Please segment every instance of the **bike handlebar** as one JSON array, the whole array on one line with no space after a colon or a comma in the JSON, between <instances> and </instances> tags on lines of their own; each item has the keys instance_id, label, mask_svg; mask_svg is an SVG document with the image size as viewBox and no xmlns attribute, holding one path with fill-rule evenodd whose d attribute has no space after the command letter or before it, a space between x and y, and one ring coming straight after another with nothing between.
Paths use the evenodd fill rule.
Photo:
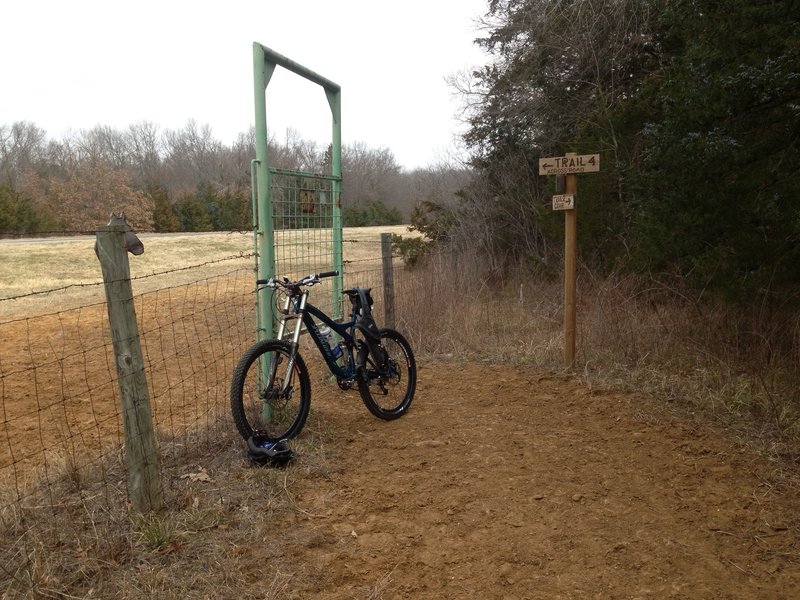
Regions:
<instances>
[{"instance_id":1,"label":"bike handlebar","mask_svg":"<svg viewBox=\"0 0 800 600\"><path fill-rule=\"evenodd\" d=\"M340 274L337 270L333 270L315 274L310 274L296 281L291 281L284 277L281 279L273 278L256 280L256 285L265 285L272 288L283 287L288 289L293 288L298 288L302 286L311 286L320 283L320 279L337 276Z\"/></svg>"}]
</instances>

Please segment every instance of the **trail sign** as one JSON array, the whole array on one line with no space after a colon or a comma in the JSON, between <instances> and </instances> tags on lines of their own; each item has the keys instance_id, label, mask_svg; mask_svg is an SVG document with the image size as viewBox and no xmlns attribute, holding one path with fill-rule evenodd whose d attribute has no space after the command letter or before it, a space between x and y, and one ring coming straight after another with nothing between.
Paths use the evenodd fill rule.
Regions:
<instances>
[{"instance_id":1,"label":"trail sign","mask_svg":"<svg viewBox=\"0 0 800 600\"><path fill-rule=\"evenodd\" d=\"M566 368L573 368L575 361L576 315L577 246L577 222L575 200L577 189L577 174L599 172L600 168L600 154L580 155L569 153L562 157L539 158L539 175L557 175L556 187L557 193L552 196L553 210L562 210L565 216L564 291L564 360ZM566 181L563 190L559 184L562 178Z\"/></svg>"},{"instance_id":2,"label":"trail sign","mask_svg":"<svg viewBox=\"0 0 800 600\"><path fill-rule=\"evenodd\" d=\"M600 154L592 154L588 155L571 155L561 157L539 158L539 175L555 175L581 173L595 172L599 172L600 168Z\"/></svg>"},{"instance_id":3,"label":"trail sign","mask_svg":"<svg viewBox=\"0 0 800 600\"><path fill-rule=\"evenodd\" d=\"M575 198L574 194L562 194L558 195L552 195L552 210L569 210L575 208Z\"/></svg>"}]
</instances>

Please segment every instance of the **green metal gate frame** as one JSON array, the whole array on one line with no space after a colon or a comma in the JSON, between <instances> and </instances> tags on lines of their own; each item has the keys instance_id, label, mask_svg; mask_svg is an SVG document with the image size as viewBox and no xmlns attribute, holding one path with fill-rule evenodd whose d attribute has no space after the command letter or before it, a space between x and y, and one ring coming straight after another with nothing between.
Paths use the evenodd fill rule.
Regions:
<instances>
[{"instance_id":1,"label":"green metal gate frame","mask_svg":"<svg viewBox=\"0 0 800 600\"><path fill-rule=\"evenodd\" d=\"M253 47L256 153L256 157L251 163L251 176L253 180L253 217L257 280L275 277L275 260L276 242L273 215L273 175L284 175L329 180L331 188L332 230L332 249L333 268L339 272L339 276L334 278L331 301L333 317L341 318L342 266L341 174L341 89L339 85L255 41ZM331 176L324 176L301 172L290 172L270 168L268 161L268 144L266 110L266 89L277 65L323 87L332 114ZM275 307L267 289L262 289L257 295L257 339L274 337Z\"/></svg>"}]
</instances>

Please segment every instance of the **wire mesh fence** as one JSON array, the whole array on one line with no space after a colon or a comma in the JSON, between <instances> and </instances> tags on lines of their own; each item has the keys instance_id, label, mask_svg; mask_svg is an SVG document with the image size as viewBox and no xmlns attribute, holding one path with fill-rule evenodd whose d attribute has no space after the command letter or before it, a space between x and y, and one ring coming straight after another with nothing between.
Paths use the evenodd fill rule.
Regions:
<instances>
[{"instance_id":1,"label":"wire mesh fence","mask_svg":"<svg viewBox=\"0 0 800 600\"><path fill-rule=\"evenodd\" d=\"M122 419L113 348L105 302L96 302L28 318L15 309L13 318L0 322L0 539L0 544L20 545L29 536L41 537L46 523L61 523L57 530L45 532L56 543L79 544L86 531L97 530L96 514L117 511L128 504ZM196 280L187 282L187 269L181 268L180 284L138 293L134 286L134 301L161 464L161 485L168 503L177 488L175 468L199 446L221 447L238 441L229 414L229 384L237 360L255 339L255 306L252 259L246 256L228 260L224 272L203 278L204 268L198 269ZM373 296L380 305L383 296L379 240L349 240L345 245L367 245L373 257L344 261L345 287L356 285L374 288Z\"/></svg>"},{"instance_id":2,"label":"wire mesh fence","mask_svg":"<svg viewBox=\"0 0 800 600\"><path fill-rule=\"evenodd\" d=\"M22 505L30 493L25 483L34 478L38 487L62 476L68 466L74 478L97 477L122 448L118 387L110 334L104 302L31 318L23 317L0 324L0 337L4 340L0 357L0 406L3 412L0 434L0 510L14 503ZM187 437L219 435L218 421L227 393L224 383L243 347L252 339L253 313L250 269L241 265L229 273L136 296L135 301L155 425L161 437L160 453L170 455L186 445Z\"/></svg>"}]
</instances>

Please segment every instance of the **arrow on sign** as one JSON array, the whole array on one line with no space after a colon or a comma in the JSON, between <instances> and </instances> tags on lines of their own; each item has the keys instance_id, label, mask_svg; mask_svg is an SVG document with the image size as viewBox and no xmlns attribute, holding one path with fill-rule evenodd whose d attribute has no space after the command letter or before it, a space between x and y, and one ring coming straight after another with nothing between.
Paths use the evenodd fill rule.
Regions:
<instances>
[{"instance_id":1,"label":"arrow on sign","mask_svg":"<svg viewBox=\"0 0 800 600\"><path fill-rule=\"evenodd\" d=\"M575 198L574 194L564 194L560 195L552 195L552 207L554 211L559 210L569 210L575 208Z\"/></svg>"},{"instance_id":2,"label":"arrow on sign","mask_svg":"<svg viewBox=\"0 0 800 600\"><path fill-rule=\"evenodd\" d=\"M543 158L539 159L539 175L554 175L580 173L597 172L600 170L600 154L592 154L590 155L577 155L558 157Z\"/></svg>"}]
</instances>

